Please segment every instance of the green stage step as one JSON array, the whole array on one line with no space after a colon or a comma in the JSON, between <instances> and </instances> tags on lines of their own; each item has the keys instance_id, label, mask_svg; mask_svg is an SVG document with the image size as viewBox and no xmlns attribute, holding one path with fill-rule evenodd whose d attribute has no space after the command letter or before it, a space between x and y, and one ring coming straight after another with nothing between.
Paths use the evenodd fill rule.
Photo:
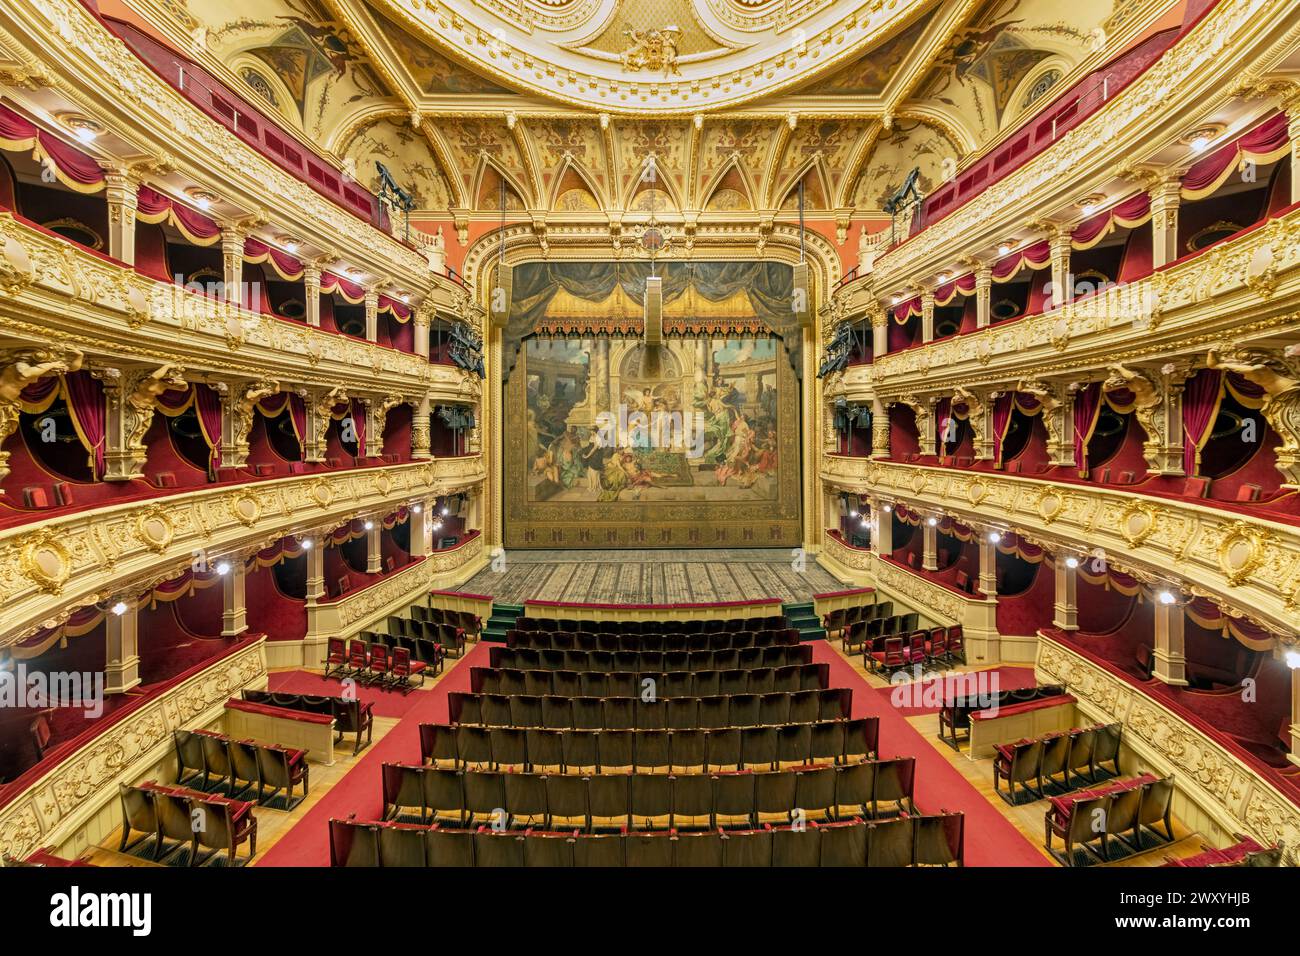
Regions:
<instances>
[{"instance_id":1,"label":"green stage step","mask_svg":"<svg viewBox=\"0 0 1300 956\"><path fill-rule=\"evenodd\" d=\"M518 605L493 602L491 614L483 629L483 638L487 640L504 642L508 631L514 626L516 621L524 612L524 605Z\"/></svg>"},{"instance_id":2,"label":"green stage step","mask_svg":"<svg viewBox=\"0 0 1300 956\"><path fill-rule=\"evenodd\" d=\"M825 639L827 633L815 611L813 602L790 602L782 605L782 610L791 626L800 631L801 640Z\"/></svg>"}]
</instances>

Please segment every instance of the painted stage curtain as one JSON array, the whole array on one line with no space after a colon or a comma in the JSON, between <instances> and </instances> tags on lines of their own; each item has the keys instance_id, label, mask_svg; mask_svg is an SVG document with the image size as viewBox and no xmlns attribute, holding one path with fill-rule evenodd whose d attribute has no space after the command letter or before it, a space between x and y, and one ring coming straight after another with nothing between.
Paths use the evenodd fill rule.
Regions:
<instances>
[{"instance_id":1,"label":"painted stage curtain","mask_svg":"<svg viewBox=\"0 0 1300 956\"><path fill-rule=\"evenodd\" d=\"M1087 464L1086 457L1088 444L1091 439L1099 418L1101 407L1101 382L1091 382L1074 394L1074 443L1075 461L1081 477L1087 475Z\"/></svg>"},{"instance_id":2,"label":"painted stage curtain","mask_svg":"<svg viewBox=\"0 0 1300 956\"><path fill-rule=\"evenodd\" d=\"M660 263L658 268L663 280L663 301L666 306L690 290L708 302L721 302L743 291L747 296L757 318L781 339L797 376L802 374L800 355L802 334L791 306L793 291L793 272L791 266L779 262L730 262ZM618 285L633 301L642 301L651 266L650 262L533 262L516 265L513 270L509 321L504 333L505 357L505 377L509 377L517 361L520 344L545 315L552 300L560 290L586 301L601 302L608 298Z\"/></svg>"},{"instance_id":3,"label":"painted stage curtain","mask_svg":"<svg viewBox=\"0 0 1300 956\"><path fill-rule=\"evenodd\" d=\"M58 181L72 190L83 193L96 193L104 188L106 181L104 171L93 158L42 129L4 104L0 104L0 149L13 152L31 152L33 158L51 170Z\"/></svg>"},{"instance_id":4,"label":"painted stage curtain","mask_svg":"<svg viewBox=\"0 0 1300 956\"><path fill-rule=\"evenodd\" d=\"M1276 635L1266 628L1244 617L1235 617L1226 613L1212 601L1203 597L1196 597L1185 608L1188 617L1197 625L1207 630L1220 632L1226 639L1229 635L1252 651L1263 652L1272 650L1276 642Z\"/></svg>"},{"instance_id":5,"label":"painted stage curtain","mask_svg":"<svg viewBox=\"0 0 1300 956\"><path fill-rule=\"evenodd\" d=\"M996 282L1010 282L1022 268L1040 269L1050 264L1051 258L1050 243L1046 240L1042 240L1016 252L1012 253L993 264L992 271L992 279Z\"/></svg>"},{"instance_id":6,"label":"painted stage curtain","mask_svg":"<svg viewBox=\"0 0 1300 956\"><path fill-rule=\"evenodd\" d=\"M1079 223L1071 233L1071 245L1074 250L1085 250L1095 246L1112 233L1116 227L1133 228L1145 223L1151 218L1151 207L1150 198L1147 193L1141 193Z\"/></svg>"},{"instance_id":7,"label":"painted stage curtain","mask_svg":"<svg viewBox=\"0 0 1300 956\"><path fill-rule=\"evenodd\" d=\"M253 237L247 237L244 244L243 259L246 263L257 264L269 263L275 272L285 281L296 281L302 278L306 270L302 261Z\"/></svg>"},{"instance_id":8,"label":"painted stage curtain","mask_svg":"<svg viewBox=\"0 0 1300 956\"><path fill-rule=\"evenodd\" d=\"M1274 162L1284 157L1291 150L1288 118L1285 113L1278 113L1251 130L1194 164L1182 177L1181 198L1189 201L1205 198L1217 191L1233 173L1242 169L1247 162L1263 165Z\"/></svg>"},{"instance_id":9,"label":"painted stage curtain","mask_svg":"<svg viewBox=\"0 0 1300 956\"><path fill-rule=\"evenodd\" d=\"M221 228L215 220L146 186L140 186L137 198L137 218L140 222L151 223L166 222L175 227L190 243L200 246L214 245L221 240Z\"/></svg>"}]
</instances>

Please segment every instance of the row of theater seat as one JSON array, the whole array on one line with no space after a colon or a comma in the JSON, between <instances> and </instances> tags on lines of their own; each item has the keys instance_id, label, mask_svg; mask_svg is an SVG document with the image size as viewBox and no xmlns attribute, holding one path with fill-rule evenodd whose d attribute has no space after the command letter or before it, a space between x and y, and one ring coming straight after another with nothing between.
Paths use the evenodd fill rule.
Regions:
<instances>
[{"instance_id":1,"label":"row of theater seat","mask_svg":"<svg viewBox=\"0 0 1300 956\"><path fill-rule=\"evenodd\" d=\"M538 650L567 650L613 652L668 652L713 651L795 645L801 641L797 628L722 632L706 634L630 634L599 632L561 632L511 629L506 634L506 647Z\"/></svg>"},{"instance_id":2,"label":"row of theater seat","mask_svg":"<svg viewBox=\"0 0 1300 956\"><path fill-rule=\"evenodd\" d=\"M434 659L432 663L425 660L413 660L410 648L399 646L391 649L384 643L368 643L363 639L354 639L345 647L343 638L335 637L328 640L324 677L351 678L351 679L405 692L424 684L426 670L432 669L436 673L441 670L443 657L439 645L422 646L418 649ZM426 641L418 641L418 645L428 645Z\"/></svg>"},{"instance_id":3,"label":"row of theater seat","mask_svg":"<svg viewBox=\"0 0 1300 956\"><path fill-rule=\"evenodd\" d=\"M585 834L575 830L503 832L485 826L472 830L387 822L330 821L330 860L334 867L724 867L816 866L887 867L964 865L964 816L956 812L867 822L857 818L841 822L736 830L713 829L696 832L661 831Z\"/></svg>"},{"instance_id":4,"label":"row of theater seat","mask_svg":"<svg viewBox=\"0 0 1300 956\"><path fill-rule=\"evenodd\" d=\"M867 642L871 642L881 637L906 635L920 628L920 616L916 611L888 616L862 619L847 626L840 631L844 649L849 652Z\"/></svg>"},{"instance_id":5,"label":"row of theater seat","mask_svg":"<svg viewBox=\"0 0 1300 956\"><path fill-rule=\"evenodd\" d=\"M354 756L362 747L362 737L365 736L365 747L370 744L373 732L373 703L364 703L355 698L321 696L304 694L249 690L242 691L242 699L255 703L313 714L326 714L333 717L338 741L349 733L356 733Z\"/></svg>"},{"instance_id":6,"label":"row of theater seat","mask_svg":"<svg viewBox=\"0 0 1300 956\"><path fill-rule=\"evenodd\" d=\"M489 667L529 670L663 673L784 667L811 663L813 655L811 645L798 644L793 646L752 647L720 650L680 651L622 651L538 650L495 645L490 648Z\"/></svg>"},{"instance_id":7,"label":"row of theater seat","mask_svg":"<svg viewBox=\"0 0 1300 956\"><path fill-rule=\"evenodd\" d=\"M257 820L252 811L253 803L180 787L167 786L148 781L134 786L122 785L119 790L123 821L119 852L126 852L152 838L154 842L153 859L157 861L188 845L190 866L200 866L224 850L227 855L227 865L234 866L237 860L237 850L245 841L249 842L249 861L256 854ZM140 832L144 835L132 842L132 832ZM199 847L211 850L206 856L200 856Z\"/></svg>"},{"instance_id":8,"label":"row of theater seat","mask_svg":"<svg viewBox=\"0 0 1300 956\"><path fill-rule=\"evenodd\" d=\"M950 665L959 661L965 664L964 635L962 625L935 627L929 630L916 630L906 636L889 634L876 636L866 635L855 643L852 637L846 637L846 646L861 644L865 665L876 671L889 674L908 666L932 664Z\"/></svg>"},{"instance_id":9,"label":"row of theater seat","mask_svg":"<svg viewBox=\"0 0 1300 956\"><path fill-rule=\"evenodd\" d=\"M1147 833L1162 842L1173 842L1172 818L1173 777L1158 779L1146 773L1133 779L1109 781L1098 787L1051 798L1045 814L1045 848L1060 862L1067 866L1077 865L1076 848L1083 850L1085 857L1104 862L1110 861L1112 842L1116 840L1134 852L1146 849ZM1052 843L1054 835L1064 842L1064 851L1054 851ZM1161 823L1165 832L1161 835L1150 827Z\"/></svg>"},{"instance_id":10,"label":"row of theater seat","mask_svg":"<svg viewBox=\"0 0 1300 956\"><path fill-rule=\"evenodd\" d=\"M309 766L306 760L307 750L292 749L245 740L236 740L226 735L204 730L187 731L179 729L172 734L177 762L177 786L196 785L205 792L211 788L213 779L232 797L240 797L255 785L258 804L271 801L281 790L285 790L286 810L294 805L293 788L301 783L303 799L309 791Z\"/></svg>"},{"instance_id":11,"label":"row of theater seat","mask_svg":"<svg viewBox=\"0 0 1300 956\"><path fill-rule=\"evenodd\" d=\"M788 692L823 689L829 686L829 663L808 663L781 667L702 671L641 672L631 671L551 671L508 668L472 667L470 672L471 690L477 693L519 693L521 680L524 692L535 695L557 694L573 696L620 697L641 697L647 694L656 699L683 697L704 697L730 694Z\"/></svg>"},{"instance_id":12,"label":"row of theater seat","mask_svg":"<svg viewBox=\"0 0 1300 956\"><path fill-rule=\"evenodd\" d=\"M1284 856L1285 844L1280 842L1270 847L1265 847L1249 836L1235 833L1237 841L1234 845L1224 848L1203 847L1202 852L1194 856L1178 859L1166 857L1162 867L1280 867L1285 865Z\"/></svg>"},{"instance_id":13,"label":"row of theater seat","mask_svg":"<svg viewBox=\"0 0 1300 956\"><path fill-rule=\"evenodd\" d=\"M466 644L466 631L457 625L430 622L393 615L388 618L385 623L387 635L393 638L401 638L411 642L425 641L437 644L447 656L462 657Z\"/></svg>"},{"instance_id":14,"label":"row of theater seat","mask_svg":"<svg viewBox=\"0 0 1300 956\"><path fill-rule=\"evenodd\" d=\"M730 770L812 764L820 761L849 762L876 755L878 747L878 717L851 720L711 730L560 730L501 728L430 724L420 724L421 755L424 762L463 768L520 768L528 772L555 767L562 773L619 769L703 772L709 769Z\"/></svg>"},{"instance_id":15,"label":"row of theater seat","mask_svg":"<svg viewBox=\"0 0 1300 956\"><path fill-rule=\"evenodd\" d=\"M676 620L605 621L544 618L527 616L518 618L514 624L516 630L565 631L574 633L597 632L628 634L704 634L737 631L783 629L790 625L785 615L771 615L762 617L702 619L680 621Z\"/></svg>"},{"instance_id":16,"label":"row of theater seat","mask_svg":"<svg viewBox=\"0 0 1300 956\"><path fill-rule=\"evenodd\" d=\"M774 771L745 771L708 774L609 773L580 775L499 772L384 763L382 781L385 819L396 819L405 807L416 810L421 822L444 822L468 827L484 822L498 827L543 826L577 827L586 831L623 827L653 829L665 819L669 828L753 826L776 817L783 821L818 818L839 819L879 814L881 804L893 804L893 814L914 810L915 757Z\"/></svg>"},{"instance_id":17,"label":"row of theater seat","mask_svg":"<svg viewBox=\"0 0 1300 956\"><path fill-rule=\"evenodd\" d=\"M962 742L969 739L971 715L978 711L985 711L991 714L1007 706L1034 702L1066 694L1062 685L1041 685L1035 687L993 692L989 694L961 696L945 701L940 708L938 738L958 750Z\"/></svg>"},{"instance_id":18,"label":"row of theater seat","mask_svg":"<svg viewBox=\"0 0 1300 956\"><path fill-rule=\"evenodd\" d=\"M1096 782L1098 772L1108 762L1112 764L1115 777L1121 772L1119 759L1122 725L1118 723L1053 732L1035 738L995 745L993 775L994 789L1002 798L1013 805L1017 803L1016 784L1038 799L1044 798L1046 784L1053 783L1058 775L1062 776L1061 785L1067 790L1072 787L1071 773L1078 779L1086 769L1088 783ZM1004 780L1008 782L1008 792L1004 793L998 785ZM1030 787L1030 781L1037 781L1037 788Z\"/></svg>"},{"instance_id":19,"label":"row of theater seat","mask_svg":"<svg viewBox=\"0 0 1300 956\"><path fill-rule=\"evenodd\" d=\"M838 635L842 638L846 629L861 622L893 617L893 601L885 601L832 610L823 616L823 625L829 638Z\"/></svg>"},{"instance_id":20,"label":"row of theater seat","mask_svg":"<svg viewBox=\"0 0 1300 956\"><path fill-rule=\"evenodd\" d=\"M408 609L411 617L416 620L437 624L452 625L462 630L468 639L477 640L481 637L482 618L472 612L455 610L432 606L414 605Z\"/></svg>"},{"instance_id":21,"label":"row of theater seat","mask_svg":"<svg viewBox=\"0 0 1300 956\"><path fill-rule=\"evenodd\" d=\"M667 730L711 729L815 722L846 718L851 712L851 689L830 688L814 690L644 700L638 697L599 697L550 695L449 693L449 720L453 723L503 727L543 728L554 730L572 729Z\"/></svg>"}]
</instances>

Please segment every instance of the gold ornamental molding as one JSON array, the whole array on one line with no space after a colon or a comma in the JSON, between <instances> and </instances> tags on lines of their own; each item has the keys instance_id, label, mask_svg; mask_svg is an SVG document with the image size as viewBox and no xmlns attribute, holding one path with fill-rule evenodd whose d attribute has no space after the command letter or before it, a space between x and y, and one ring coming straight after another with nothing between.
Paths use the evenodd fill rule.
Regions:
<instances>
[{"instance_id":1,"label":"gold ornamental molding","mask_svg":"<svg viewBox=\"0 0 1300 956\"><path fill-rule=\"evenodd\" d=\"M152 700L77 750L0 809L0 851L21 860L42 846L59 846L117 801L117 784L134 781L166 756L173 748L173 731L207 725L219 717L225 701L245 687L264 687L266 682L265 641L263 637L219 661Z\"/></svg>"},{"instance_id":2,"label":"gold ornamental molding","mask_svg":"<svg viewBox=\"0 0 1300 956\"><path fill-rule=\"evenodd\" d=\"M1049 313L1032 316L877 358L871 365L848 369L844 380L849 401L860 401L869 393L882 400L913 393L950 390L959 385L1003 385L1029 378L1061 377L1122 362L1151 361L1176 355L1203 354L1225 339L1247 341L1300 333L1300 210L1295 210L1206 254L1129 284L1112 287L1089 298L1072 301ZM1266 301L1251 284L1263 268L1273 274L1274 294ZM1069 349L1063 355L1057 344L1060 327L1069 328Z\"/></svg>"},{"instance_id":3,"label":"gold ornamental molding","mask_svg":"<svg viewBox=\"0 0 1300 956\"><path fill-rule=\"evenodd\" d=\"M1053 484L1037 479L836 456L824 456L821 479L835 488L905 502L923 511L948 513L977 526L1009 527L1046 543L1048 549L1100 550L1118 565L1165 579L1175 578L1189 587L1285 633L1294 633L1300 601L1300 528L1258 517L1245 522L1239 514L1189 502L1146 496L1109 487ZM920 493L914 491L917 472L925 472L929 480ZM976 484L988 489L973 505L970 490Z\"/></svg>"},{"instance_id":4,"label":"gold ornamental molding","mask_svg":"<svg viewBox=\"0 0 1300 956\"><path fill-rule=\"evenodd\" d=\"M434 459L375 469L267 480L240 487L207 488L148 501L115 505L46 519L37 531L20 526L0 531L0 604L5 610L0 646L17 642L39 627L56 625L77 607L104 600L104 595L172 576L189 566L195 554L222 555L312 527L336 527L359 514L381 514L411 500L471 489L486 477L482 457Z\"/></svg>"},{"instance_id":5,"label":"gold ornamental molding","mask_svg":"<svg viewBox=\"0 0 1300 956\"><path fill-rule=\"evenodd\" d=\"M1205 736L1183 718L1148 695L1047 635L1039 634L1036 673L1040 681L1065 684L1088 717L1106 723L1123 722L1125 745L1143 766L1163 776L1173 774L1177 788L1228 833L1245 832L1267 846L1284 841L1289 865L1300 865L1300 808L1240 759Z\"/></svg>"},{"instance_id":6,"label":"gold ornamental molding","mask_svg":"<svg viewBox=\"0 0 1300 956\"><path fill-rule=\"evenodd\" d=\"M160 364L168 362L222 374L321 384L339 384L351 392L398 391L414 395L429 392L434 400L455 401L469 373L455 367L431 363L421 357L303 325L282 321L184 290L98 258L59 239L42 234L0 210L0 272L21 277L21 281L0 284L0 338L71 344L92 354Z\"/></svg>"},{"instance_id":7,"label":"gold ornamental molding","mask_svg":"<svg viewBox=\"0 0 1300 956\"><path fill-rule=\"evenodd\" d=\"M1172 141L1222 103L1229 101L1242 74L1267 75L1294 49L1294 7L1290 0L1222 0L1197 26L1132 83L1092 116L1015 172L996 183L907 242L876 257L874 275L880 289L902 286L920 276L932 275L972 249L995 248L1003 235L1112 181L1115 168Z\"/></svg>"},{"instance_id":8,"label":"gold ornamental molding","mask_svg":"<svg viewBox=\"0 0 1300 956\"><path fill-rule=\"evenodd\" d=\"M108 122L111 117L114 132L145 156L166 157L170 165L240 208L273 210L272 219L285 230L321 248L334 249L368 273L423 291L440 283L430 273L425 256L348 212L261 155L223 125L210 118L172 88L104 28L75 0L31 0L0 7L0 27L7 27L31 59L44 65L47 90L56 90L74 103L78 111Z\"/></svg>"}]
</instances>

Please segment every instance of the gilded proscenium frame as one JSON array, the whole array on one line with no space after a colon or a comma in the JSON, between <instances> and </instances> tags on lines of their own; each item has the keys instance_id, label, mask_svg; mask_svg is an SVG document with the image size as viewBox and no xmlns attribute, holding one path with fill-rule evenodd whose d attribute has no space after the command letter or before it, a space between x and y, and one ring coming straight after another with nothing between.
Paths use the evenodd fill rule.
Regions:
<instances>
[{"instance_id":1,"label":"gilded proscenium frame","mask_svg":"<svg viewBox=\"0 0 1300 956\"><path fill-rule=\"evenodd\" d=\"M1283 633L1293 633L1300 608L1300 527L1175 499L1158 498L1107 486L1067 485L996 473L964 471L827 455L821 477L832 488L906 503L926 513L947 514L974 526L1016 531L1053 551L1079 552L1101 548L1111 562L1158 580L1176 580L1193 593L1203 595L1261 621Z\"/></svg>"},{"instance_id":2,"label":"gilded proscenium frame","mask_svg":"<svg viewBox=\"0 0 1300 956\"><path fill-rule=\"evenodd\" d=\"M484 479L481 457L440 459L336 474L303 475L233 487L211 487L154 500L126 503L49 518L36 527L21 526L0 530L0 605L6 610L0 647L19 641L37 628L59 624L71 611L182 573L200 552L215 556L270 543L283 536L311 528L335 527L359 515L385 513L409 501L478 488Z\"/></svg>"},{"instance_id":3,"label":"gilded proscenium frame","mask_svg":"<svg viewBox=\"0 0 1300 956\"><path fill-rule=\"evenodd\" d=\"M799 384L782 346L776 346L778 472L775 501L733 501L729 500L636 502L626 492L615 502L543 502L526 500L530 461L523 428L509 427L505 437L504 487L506 547L514 548L601 547L796 547L801 543L799 441ZM506 404L512 424L526 421L527 339L506 387ZM536 535L532 544L524 540L530 531ZM770 529L778 531L775 540L770 537ZM681 347L693 348L690 338Z\"/></svg>"},{"instance_id":4,"label":"gilded proscenium frame","mask_svg":"<svg viewBox=\"0 0 1300 956\"><path fill-rule=\"evenodd\" d=\"M815 376L826 315L817 305L841 277L841 264L835 247L820 234L805 232L803 250L810 267L812 325L802 331L801 447L803 549L811 554L819 550L822 542L823 504L816 480L822 438L822 381ZM765 228L756 224L699 226L688 249L675 249L674 257L689 255L709 260L740 261L762 258L794 264L800 260L800 234L798 228L780 222ZM502 360L502 330L484 323L487 381L482 393L483 418L493 439L483 445L491 507L483 526L491 549L503 546L503 488L504 434ZM604 224L581 231L560 231L548 234L548 253L544 256L531 226L515 224L504 229L505 261L510 264L542 258L554 260L597 261L617 259ZM465 282L475 291L475 302L489 303L493 273L503 236L498 230L482 237L469 248L465 262Z\"/></svg>"}]
</instances>

